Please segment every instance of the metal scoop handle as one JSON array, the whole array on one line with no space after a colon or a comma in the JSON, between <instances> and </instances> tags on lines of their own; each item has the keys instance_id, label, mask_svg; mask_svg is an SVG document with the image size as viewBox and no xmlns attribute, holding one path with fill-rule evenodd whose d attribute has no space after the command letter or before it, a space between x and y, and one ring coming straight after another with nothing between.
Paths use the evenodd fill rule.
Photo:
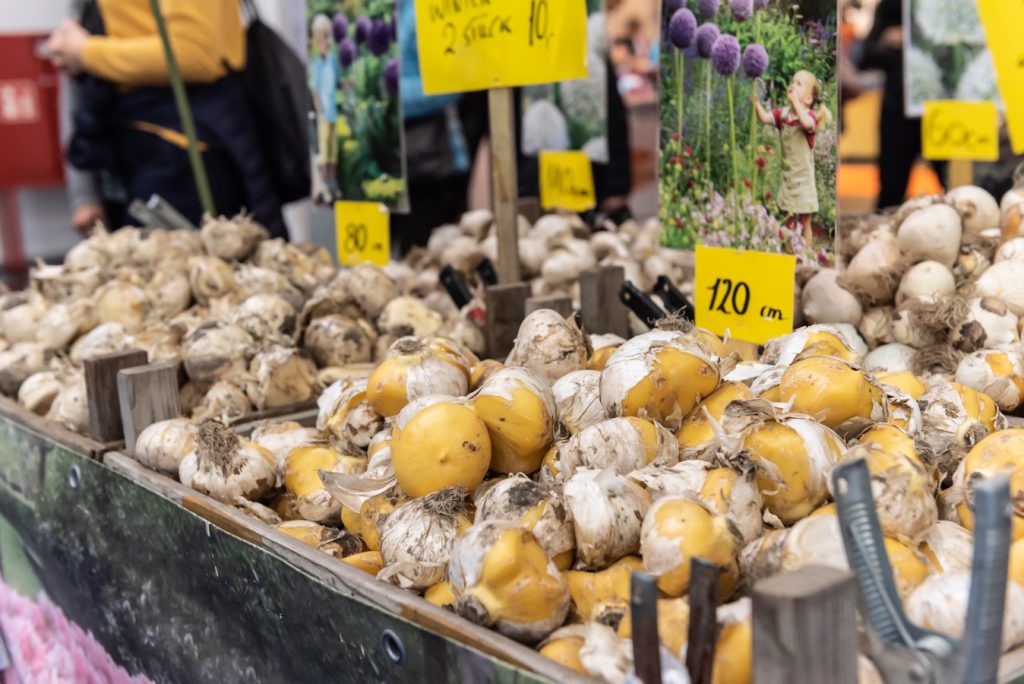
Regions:
<instances>
[{"instance_id":1,"label":"metal scoop handle","mask_svg":"<svg viewBox=\"0 0 1024 684\"><path fill-rule=\"evenodd\" d=\"M450 265L446 265L441 270L439 274L439 281L445 289L453 301L457 309L461 309L467 305L472 299L472 294L462 274Z\"/></svg>"},{"instance_id":2,"label":"metal scoop handle","mask_svg":"<svg viewBox=\"0 0 1024 684\"><path fill-rule=\"evenodd\" d=\"M865 459L859 458L836 466L832 474L838 517L848 561L858 583L863 614L883 644L914 649L918 641L929 636L941 636L914 625L905 615L887 554L870 487L871 477Z\"/></svg>"},{"instance_id":3,"label":"metal scoop handle","mask_svg":"<svg viewBox=\"0 0 1024 684\"><path fill-rule=\"evenodd\" d=\"M997 681L1000 655L1002 651L1002 637L1011 536L1011 520L1009 482L1006 474L979 481L975 487L975 503L974 508L975 528L969 600L964 632L963 643L967 655L963 683L968 684L989 684Z\"/></svg>"},{"instance_id":4,"label":"metal scoop handle","mask_svg":"<svg viewBox=\"0 0 1024 684\"><path fill-rule=\"evenodd\" d=\"M620 300L639 318L647 325L652 328L662 319L666 317L665 312L655 303L651 297L627 279L622 285L620 292Z\"/></svg>"}]
</instances>

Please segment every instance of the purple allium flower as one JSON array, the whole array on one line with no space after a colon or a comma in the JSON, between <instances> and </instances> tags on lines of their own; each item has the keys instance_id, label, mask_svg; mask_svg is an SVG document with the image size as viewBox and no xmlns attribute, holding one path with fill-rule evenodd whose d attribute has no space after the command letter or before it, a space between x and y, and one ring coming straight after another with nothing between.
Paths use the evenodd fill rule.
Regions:
<instances>
[{"instance_id":1,"label":"purple allium flower","mask_svg":"<svg viewBox=\"0 0 1024 684\"><path fill-rule=\"evenodd\" d=\"M356 46L351 39L346 37L340 42L338 49L339 61L344 68L350 67L355 61L357 53L357 49Z\"/></svg>"},{"instance_id":2,"label":"purple allium flower","mask_svg":"<svg viewBox=\"0 0 1024 684\"><path fill-rule=\"evenodd\" d=\"M720 31L717 25L711 22L706 22L698 28L696 35L696 44L699 56L702 58L707 59L711 57L713 45L720 36Z\"/></svg>"},{"instance_id":3,"label":"purple allium flower","mask_svg":"<svg viewBox=\"0 0 1024 684\"><path fill-rule=\"evenodd\" d=\"M771 0L753 0L753 7L754 11L763 9L767 7Z\"/></svg>"},{"instance_id":4,"label":"purple allium flower","mask_svg":"<svg viewBox=\"0 0 1024 684\"><path fill-rule=\"evenodd\" d=\"M753 0L729 0L730 7L733 17L736 21L743 22L750 18L753 12Z\"/></svg>"},{"instance_id":5,"label":"purple allium flower","mask_svg":"<svg viewBox=\"0 0 1024 684\"><path fill-rule=\"evenodd\" d=\"M372 26L371 20L365 16L359 16L355 22L355 41L357 45L364 43L369 36Z\"/></svg>"},{"instance_id":6,"label":"purple allium flower","mask_svg":"<svg viewBox=\"0 0 1024 684\"><path fill-rule=\"evenodd\" d=\"M339 12L334 15L332 23L334 37L336 42L340 44L347 36L349 25L347 17L342 13Z\"/></svg>"},{"instance_id":7,"label":"purple allium flower","mask_svg":"<svg viewBox=\"0 0 1024 684\"><path fill-rule=\"evenodd\" d=\"M744 49L742 57L742 63L745 74L751 78L758 78L767 70L769 63L769 57L765 48L761 45L753 42Z\"/></svg>"},{"instance_id":8,"label":"purple allium flower","mask_svg":"<svg viewBox=\"0 0 1024 684\"><path fill-rule=\"evenodd\" d=\"M718 13L720 4L719 0L698 0L698 8L699 12L703 18L708 19L713 18Z\"/></svg>"},{"instance_id":9,"label":"purple allium flower","mask_svg":"<svg viewBox=\"0 0 1024 684\"><path fill-rule=\"evenodd\" d=\"M727 34L722 34L713 45L711 57L713 66L717 73L726 76L732 75L738 68L741 58L741 51L739 42L734 36Z\"/></svg>"},{"instance_id":10,"label":"purple allium flower","mask_svg":"<svg viewBox=\"0 0 1024 684\"><path fill-rule=\"evenodd\" d=\"M697 24L696 17L687 7L676 11L672 16L668 26L670 40L677 49L684 50L692 45L697 31Z\"/></svg>"},{"instance_id":11,"label":"purple allium flower","mask_svg":"<svg viewBox=\"0 0 1024 684\"><path fill-rule=\"evenodd\" d=\"M665 16L671 18L677 11L685 6L685 0L664 0L665 10Z\"/></svg>"},{"instance_id":12,"label":"purple allium flower","mask_svg":"<svg viewBox=\"0 0 1024 684\"><path fill-rule=\"evenodd\" d=\"M397 94L399 90L399 62L397 58L391 58L386 65L384 73L384 78L385 88L389 95L393 96Z\"/></svg>"},{"instance_id":13,"label":"purple allium flower","mask_svg":"<svg viewBox=\"0 0 1024 684\"><path fill-rule=\"evenodd\" d=\"M380 56L387 52L390 45L390 29L386 22L382 19L374 19L372 23L367 42L369 49L374 56Z\"/></svg>"}]
</instances>

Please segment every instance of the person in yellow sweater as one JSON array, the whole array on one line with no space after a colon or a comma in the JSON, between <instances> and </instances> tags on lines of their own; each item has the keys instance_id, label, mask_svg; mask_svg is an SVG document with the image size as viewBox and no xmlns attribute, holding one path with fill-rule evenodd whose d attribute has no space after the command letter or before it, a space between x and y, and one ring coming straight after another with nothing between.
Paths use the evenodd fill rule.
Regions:
<instances>
[{"instance_id":1,"label":"person in yellow sweater","mask_svg":"<svg viewBox=\"0 0 1024 684\"><path fill-rule=\"evenodd\" d=\"M173 101L164 51L149 0L93 0L100 20L88 26L68 19L50 36L47 45L51 61L63 70L91 81L94 85L75 113L75 133L69 148L69 159L77 167L112 166L123 182L129 201L159 193L194 223L200 222L202 212L187 157L186 142ZM240 0L162 0L161 4L173 52L188 93L217 212L230 215L247 208L276 235L286 237L280 209L238 77L246 61L246 37Z\"/></svg>"}]
</instances>

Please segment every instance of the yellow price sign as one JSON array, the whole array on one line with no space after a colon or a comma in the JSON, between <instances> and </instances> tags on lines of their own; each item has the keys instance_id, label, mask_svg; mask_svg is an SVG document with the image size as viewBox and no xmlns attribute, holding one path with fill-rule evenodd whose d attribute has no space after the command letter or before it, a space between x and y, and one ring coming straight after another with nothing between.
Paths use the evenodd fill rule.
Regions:
<instances>
[{"instance_id":1,"label":"yellow price sign","mask_svg":"<svg viewBox=\"0 0 1024 684\"><path fill-rule=\"evenodd\" d=\"M796 257L788 255L698 246L696 251L695 305L697 325L718 334L753 343L762 344L773 338L792 332L794 311L794 288Z\"/></svg>"},{"instance_id":2,"label":"yellow price sign","mask_svg":"<svg viewBox=\"0 0 1024 684\"><path fill-rule=\"evenodd\" d=\"M998 137L999 115L995 102L967 102L943 100L925 102L922 123L922 144L923 156L930 160L962 160L997 161L999 157L999 141Z\"/></svg>"},{"instance_id":3,"label":"yellow price sign","mask_svg":"<svg viewBox=\"0 0 1024 684\"><path fill-rule=\"evenodd\" d=\"M415 7L418 47L424 92L428 95L545 83L586 77L587 19L585 0L416 0Z\"/></svg>"},{"instance_id":4,"label":"yellow price sign","mask_svg":"<svg viewBox=\"0 0 1024 684\"><path fill-rule=\"evenodd\" d=\"M562 152L540 151L539 159L540 201L543 209L562 209L575 212L585 211L596 207L596 200L591 162L588 156L583 151L566 151Z\"/></svg>"},{"instance_id":5,"label":"yellow price sign","mask_svg":"<svg viewBox=\"0 0 1024 684\"><path fill-rule=\"evenodd\" d=\"M977 0L980 18L984 27L989 48L991 52L1005 110L1008 128L1014 153L1024 153L1024 44L1021 40L1021 28L1024 24L1024 2L1005 0Z\"/></svg>"},{"instance_id":6,"label":"yellow price sign","mask_svg":"<svg viewBox=\"0 0 1024 684\"><path fill-rule=\"evenodd\" d=\"M383 203L340 201L335 203L336 244L340 264L351 266L368 262L380 266L388 265L390 258L390 226L389 213Z\"/></svg>"}]
</instances>

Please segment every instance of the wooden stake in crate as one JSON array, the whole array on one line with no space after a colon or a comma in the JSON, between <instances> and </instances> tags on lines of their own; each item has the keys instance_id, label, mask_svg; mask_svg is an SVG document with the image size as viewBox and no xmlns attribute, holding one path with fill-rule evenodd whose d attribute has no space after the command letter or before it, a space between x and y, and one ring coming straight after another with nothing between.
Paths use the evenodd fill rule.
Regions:
<instances>
[{"instance_id":1,"label":"wooden stake in crate","mask_svg":"<svg viewBox=\"0 0 1024 684\"><path fill-rule=\"evenodd\" d=\"M181 416L181 408L178 381L179 363L175 361L166 361L122 370L118 373L117 382L120 412L123 428L126 453L134 456L136 443L139 435L147 427L157 422Z\"/></svg>"},{"instance_id":2,"label":"wooden stake in crate","mask_svg":"<svg viewBox=\"0 0 1024 684\"><path fill-rule=\"evenodd\" d=\"M580 302L584 325L588 333L596 334L614 334L624 338L630 338L628 310L620 299L620 293L625 277L624 268L617 266L586 269L580 273Z\"/></svg>"},{"instance_id":3,"label":"wooden stake in crate","mask_svg":"<svg viewBox=\"0 0 1024 684\"><path fill-rule=\"evenodd\" d=\"M569 318L573 313L572 299L565 296L554 295L543 297L531 297L526 300L525 309L525 314L527 315L541 309L549 309L557 312L565 318Z\"/></svg>"},{"instance_id":4,"label":"wooden stake in crate","mask_svg":"<svg viewBox=\"0 0 1024 684\"><path fill-rule=\"evenodd\" d=\"M144 365L149 361L146 351L136 349L101 355L84 360L84 367L91 436L95 440L101 442L114 442L123 439L123 427L118 394L117 377L120 370Z\"/></svg>"},{"instance_id":5,"label":"wooden stake in crate","mask_svg":"<svg viewBox=\"0 0 1024 684\"><path fill-rule=\"evenodd\" d=\"M692 684L711 684L713 673L712 669L717 638L717 616L719 567L715 564L700 558L693 558L691 562L691 579L688 594L690 606L690 615L688 630L686 665Z\"/></svg>"},{"instance_id":6,"label":"wooden stake in crate","mask_svg":"<svg viewBox=\"0 0 1024 684\"><path fill-rule=\"evenodd\" d=\"M858 641L856 619L857 590L853 575L847 571L821 566L808 566L766 579L755 585L753 597L753 665L759 684L857 684Z\"/></svg>"},{"instance_id":7,"label":"wooden stake in crate","mask_svg":"<svg viewBox=\"0 0 1024 684\"><path fill-rule=\"evenodd\" d=\"M511 350L520 326L525 316L525 304L530 292L530 284L516 283L495 285L485 289L484 294L486 312L485 327L485 335L488 358L502 360Z\"/></svg>"}]
</instances>

